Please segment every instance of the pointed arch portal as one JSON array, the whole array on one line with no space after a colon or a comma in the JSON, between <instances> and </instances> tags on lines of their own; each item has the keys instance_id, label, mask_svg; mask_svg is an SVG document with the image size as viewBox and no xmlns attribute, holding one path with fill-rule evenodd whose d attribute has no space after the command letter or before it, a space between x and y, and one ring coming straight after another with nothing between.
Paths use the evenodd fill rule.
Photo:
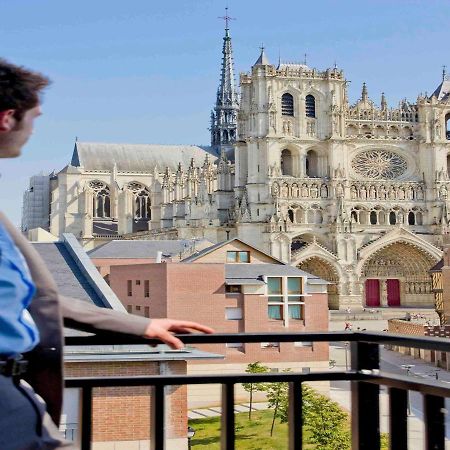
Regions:
<instances>
[{"instance_id":1,"label":"pointed arch portal","mask_svg":"<svg viewBox=\"0 0 450 450\"><path fill-rule=\"evenodd\" d=\"M327 287L328 295L328 303L330 309L339 309L339 292L338 288L339 282L339 276L336 270L331 263L319 257L315 256L298 263L297 267L305 272L310 273L330 283Z\"/></svg>"},{"instance_id":2,"label":"pointed arch portal","mask_svg":"<svg viewBox=\"0 0 450 450\"><path fill-rule=\"evenodd\" d=\"M429 271L437 261L427 252L414 245L404 242L395 242L376 251L367 259L362 268L360 280L363 284L363 303L368 307L388 306L392 307L407 306L432 306L434 301Z\"/></svg>"}]
</instances>

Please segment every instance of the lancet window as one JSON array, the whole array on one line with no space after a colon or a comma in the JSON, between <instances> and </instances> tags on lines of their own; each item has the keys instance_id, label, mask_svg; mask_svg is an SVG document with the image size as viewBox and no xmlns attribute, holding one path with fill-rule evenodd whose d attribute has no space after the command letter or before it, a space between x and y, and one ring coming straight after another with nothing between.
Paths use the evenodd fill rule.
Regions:
<instances>
[{"instance_id":1,"label":"lancet window","mask_svg":"<svg viewBox=\"0 0 450 450\"><path fill-rule=\"evenodd\" d=\"M128 189L133 193L134 197L134 219L151 219L151 204L150 193L146 187L139 183L133 182L128 184Z\"/></svg>"},{"instance_id":2,"label":"lancet window","mask_svg":"<svg viewBox=\"0 0 450 450\"><path fill-rule=\"evenodd\" d=\"M286 93L282 95L281 100L281 105L282 115L285 116L294 116L294 100L292 95L288 93Z\"/></svg>"},{"instance_id":3,"label":"lancet window","mask_svg":"<svg viewBox=\"0 0 450 450\"><path fill-rule=\"evenodd\" d=\"M286 149L283 149L281 153L281 159L280 163L282 175L287 175L292 176L293 174L293 160L292 155L290 150Z\"/></svg>"},{"instance_id":4,"label":"lancet window","mask_svg":"<svg viewBox=\"0 0 450 450\"><path fill-rule=\"evenodd\" d=\"M110 191L108 186L104 183L100 181L97 180L89 182L89 187L93 192L93 196L92 213L93 217L98 218L106 218L110 217Z\"/></svg>"},{"instance_id":5,"label":"lancet window","mask_svg":"<svg viewBox=\"0 0 450 450\"><path fill-rule=\"evenodd\" d=\"M450 140L450 113L448 113L445 117L445 121L446 139L449 140Z\"/></svg>"},{"instance_id":6,"label":"lancet window","mask_svg":"<svg viewBox=\"0 0 450 450\"><path fill-rule=\"evenodd\" d=\"M315 97L310 94L306 96L305 101L305 105L306 117L315 118L316 116L316 106Z\"/></svg>"}]
</instances>

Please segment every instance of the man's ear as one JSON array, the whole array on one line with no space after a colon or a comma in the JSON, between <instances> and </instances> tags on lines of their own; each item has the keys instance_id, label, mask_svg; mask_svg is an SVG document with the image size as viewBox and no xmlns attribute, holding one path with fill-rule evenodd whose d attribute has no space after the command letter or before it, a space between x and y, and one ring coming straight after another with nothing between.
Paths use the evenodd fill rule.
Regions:
<instances>
[{"instance_id":1,"label":"man's ear","mask_svg":"<svg viewBox=\"0 0 450 450\"><path fill-rule=\"evenodd\" d=\"M14 127L16 119L14 118L15 110L13 109L8 109L10 110L0 111L0 133L3 132L9 132Z\"/></svg>"}]
</instances>

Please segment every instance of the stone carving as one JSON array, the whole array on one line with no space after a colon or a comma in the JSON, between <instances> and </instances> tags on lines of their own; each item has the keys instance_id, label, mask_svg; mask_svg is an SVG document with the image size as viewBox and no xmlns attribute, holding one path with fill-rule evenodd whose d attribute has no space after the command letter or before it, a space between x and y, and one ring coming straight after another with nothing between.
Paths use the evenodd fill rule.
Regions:
<instances>
[{"instance_id":1,"label":"stone carving","mask_svg":"<svg viewBox=\"0 0 450 450\"><path fill-rule=\"evenodd\" d=\"M402 175L407 170L407 164L405 159L399 155L390 151L380 150L370 150L359 153L352 161L352 167L356 173L366 178L373 179L395 179Z\"/></svg>"}]
</instances>

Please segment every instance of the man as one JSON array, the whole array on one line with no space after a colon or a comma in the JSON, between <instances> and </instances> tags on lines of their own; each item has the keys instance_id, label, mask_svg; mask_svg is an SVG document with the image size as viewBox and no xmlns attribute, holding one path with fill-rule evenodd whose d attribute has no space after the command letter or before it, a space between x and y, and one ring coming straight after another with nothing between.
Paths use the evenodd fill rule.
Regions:
<instances>
[{"instance_id":1,"label":"man","mask_svg":"<svg viewBox=\"0 0 450 450\"><path fill-rule=\"evenodd\" d=\"M172 334L194 331L212 333L213 329L194 322L165 319L148 319L93 306L79 300L64 298L58 294L54 280L37 252L0 212L0 450L74 449L73 444L63 440L57 429L61 412L63 382L62 369L62 323L88 330L111 330L158 339L176 349L184 347L182 342ZM32 133L34 120L41 114L39 94L50 83L47 77L0 59L0 158L11 158L19 156L23 147Z\"/></svg>"}]
</instances>

